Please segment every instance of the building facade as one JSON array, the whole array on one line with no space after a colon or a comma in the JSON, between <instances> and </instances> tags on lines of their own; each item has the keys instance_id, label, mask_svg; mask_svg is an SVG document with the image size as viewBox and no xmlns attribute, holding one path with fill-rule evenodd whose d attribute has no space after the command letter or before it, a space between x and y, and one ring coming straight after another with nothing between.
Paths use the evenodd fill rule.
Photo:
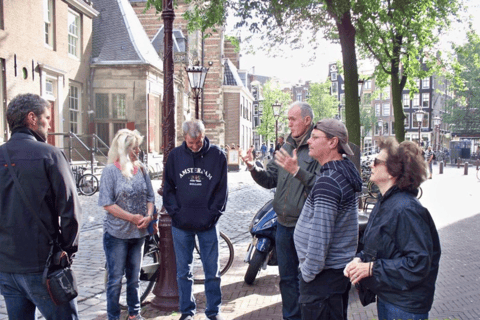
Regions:
<instances>
[{"instance_id":1,"label":"building facade","mask_svg":"<svg viewBox=\"0 0 480 320\"><path fill-rule=\"evenodd\" d=\"M0 17L0 62L2 71L0 77L0 96L2 103L2 111L0 115L0 143L6 141L9 136L5 113L9 101L17 95L24 93L35 93L49 101L52 107L51 133L64 133L73 132L79 135L88 131L88 111L91 104L90 95L90 61L92 46L92 21L99 13L88 0L25 0L23 1L2 1ZM48 142L61 148L65 145L63 136L51 134Z\"/></svg>"}]
</instances>

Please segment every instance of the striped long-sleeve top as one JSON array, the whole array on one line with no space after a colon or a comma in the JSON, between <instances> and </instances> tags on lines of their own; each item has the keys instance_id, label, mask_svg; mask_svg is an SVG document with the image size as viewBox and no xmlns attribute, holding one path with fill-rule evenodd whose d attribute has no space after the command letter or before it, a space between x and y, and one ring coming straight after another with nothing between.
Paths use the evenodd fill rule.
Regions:
<instances>
[{"instance_id":1,"label":"striped long-sleeve top","mask_svg":"<svg viewBox=\"0 0 480 320\"><path fill-rule=\"evenodd\" d=\"M346 158L342 160L329 162L323 165L318 178L306 201L296 226L294 234L294 241L299 260L302 277L305 282L311 282L323 269L337 269L344 268L346 264L352 260L355 255L358 242L358 198L355 193L361 191L362 180L359 174L352 162Z\"/></svg>"}]
</instances>

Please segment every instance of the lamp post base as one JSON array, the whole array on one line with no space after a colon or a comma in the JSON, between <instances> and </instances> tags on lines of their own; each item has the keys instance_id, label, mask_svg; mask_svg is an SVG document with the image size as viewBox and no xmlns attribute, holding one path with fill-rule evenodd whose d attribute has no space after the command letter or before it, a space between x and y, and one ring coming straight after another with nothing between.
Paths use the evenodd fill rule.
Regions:
<instances>
[{"instance_id":1,"label":"lamp post base","mask_svg":"<svg viewBox=\"0 0 480 320\"><path fill-rule=\"evenodd\" d=\"M151 301L151 305L158 310L167 311L174 311L179 310L179 302L178 289L176 277L176 264L174 250L171 227L172 225L170 216L163 211L160 216L158 224L160 236L159 246L160 252L160 261L161 261L159 273L156 284L153 291L155 298Z\"/></svg>"}]
</instances>

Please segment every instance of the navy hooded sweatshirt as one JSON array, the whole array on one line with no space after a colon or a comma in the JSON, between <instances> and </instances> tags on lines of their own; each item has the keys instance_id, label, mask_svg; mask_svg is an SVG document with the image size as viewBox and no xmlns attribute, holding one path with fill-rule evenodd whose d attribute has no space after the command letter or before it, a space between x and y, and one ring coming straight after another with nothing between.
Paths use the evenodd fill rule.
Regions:
<instances>
[{"instance_id":1,"label":"navy hooded sweatshirt","mask_svg":"<svg viewBox=\"0 0 480 320\"><path fill-rule=\"evenodd\" d=\"M166 166L163 196L163 204L167 212L172 218L172 225L177 228L187 230L200 231L207 230L214 226L225 209L227 200L227 163L226 156L217 145L211 145L207 137L205 137L202 149L195 154L187 147L186 142L172 150L168 157Z\"/></svg>"}]
</instances>

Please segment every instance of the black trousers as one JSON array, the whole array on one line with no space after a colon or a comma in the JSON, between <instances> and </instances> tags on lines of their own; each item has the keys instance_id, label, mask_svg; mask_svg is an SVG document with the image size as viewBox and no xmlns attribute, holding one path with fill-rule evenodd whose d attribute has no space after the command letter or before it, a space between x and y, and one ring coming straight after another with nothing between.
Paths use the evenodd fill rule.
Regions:
<instances>
[{"instance_id":1,"label":"black trousers","mask_svg":"<svg viewBox=\"0 0 480 320\"><path fill-rule=\"evenodd\" d=\"M347 320L348 296L351 285L349 279L343 275L343 269L325 269L310 282L305 282L300 274L300 281L299 285L300 295L299 301L301 309L302 320Z\"/></svg>"}]
</instances>

